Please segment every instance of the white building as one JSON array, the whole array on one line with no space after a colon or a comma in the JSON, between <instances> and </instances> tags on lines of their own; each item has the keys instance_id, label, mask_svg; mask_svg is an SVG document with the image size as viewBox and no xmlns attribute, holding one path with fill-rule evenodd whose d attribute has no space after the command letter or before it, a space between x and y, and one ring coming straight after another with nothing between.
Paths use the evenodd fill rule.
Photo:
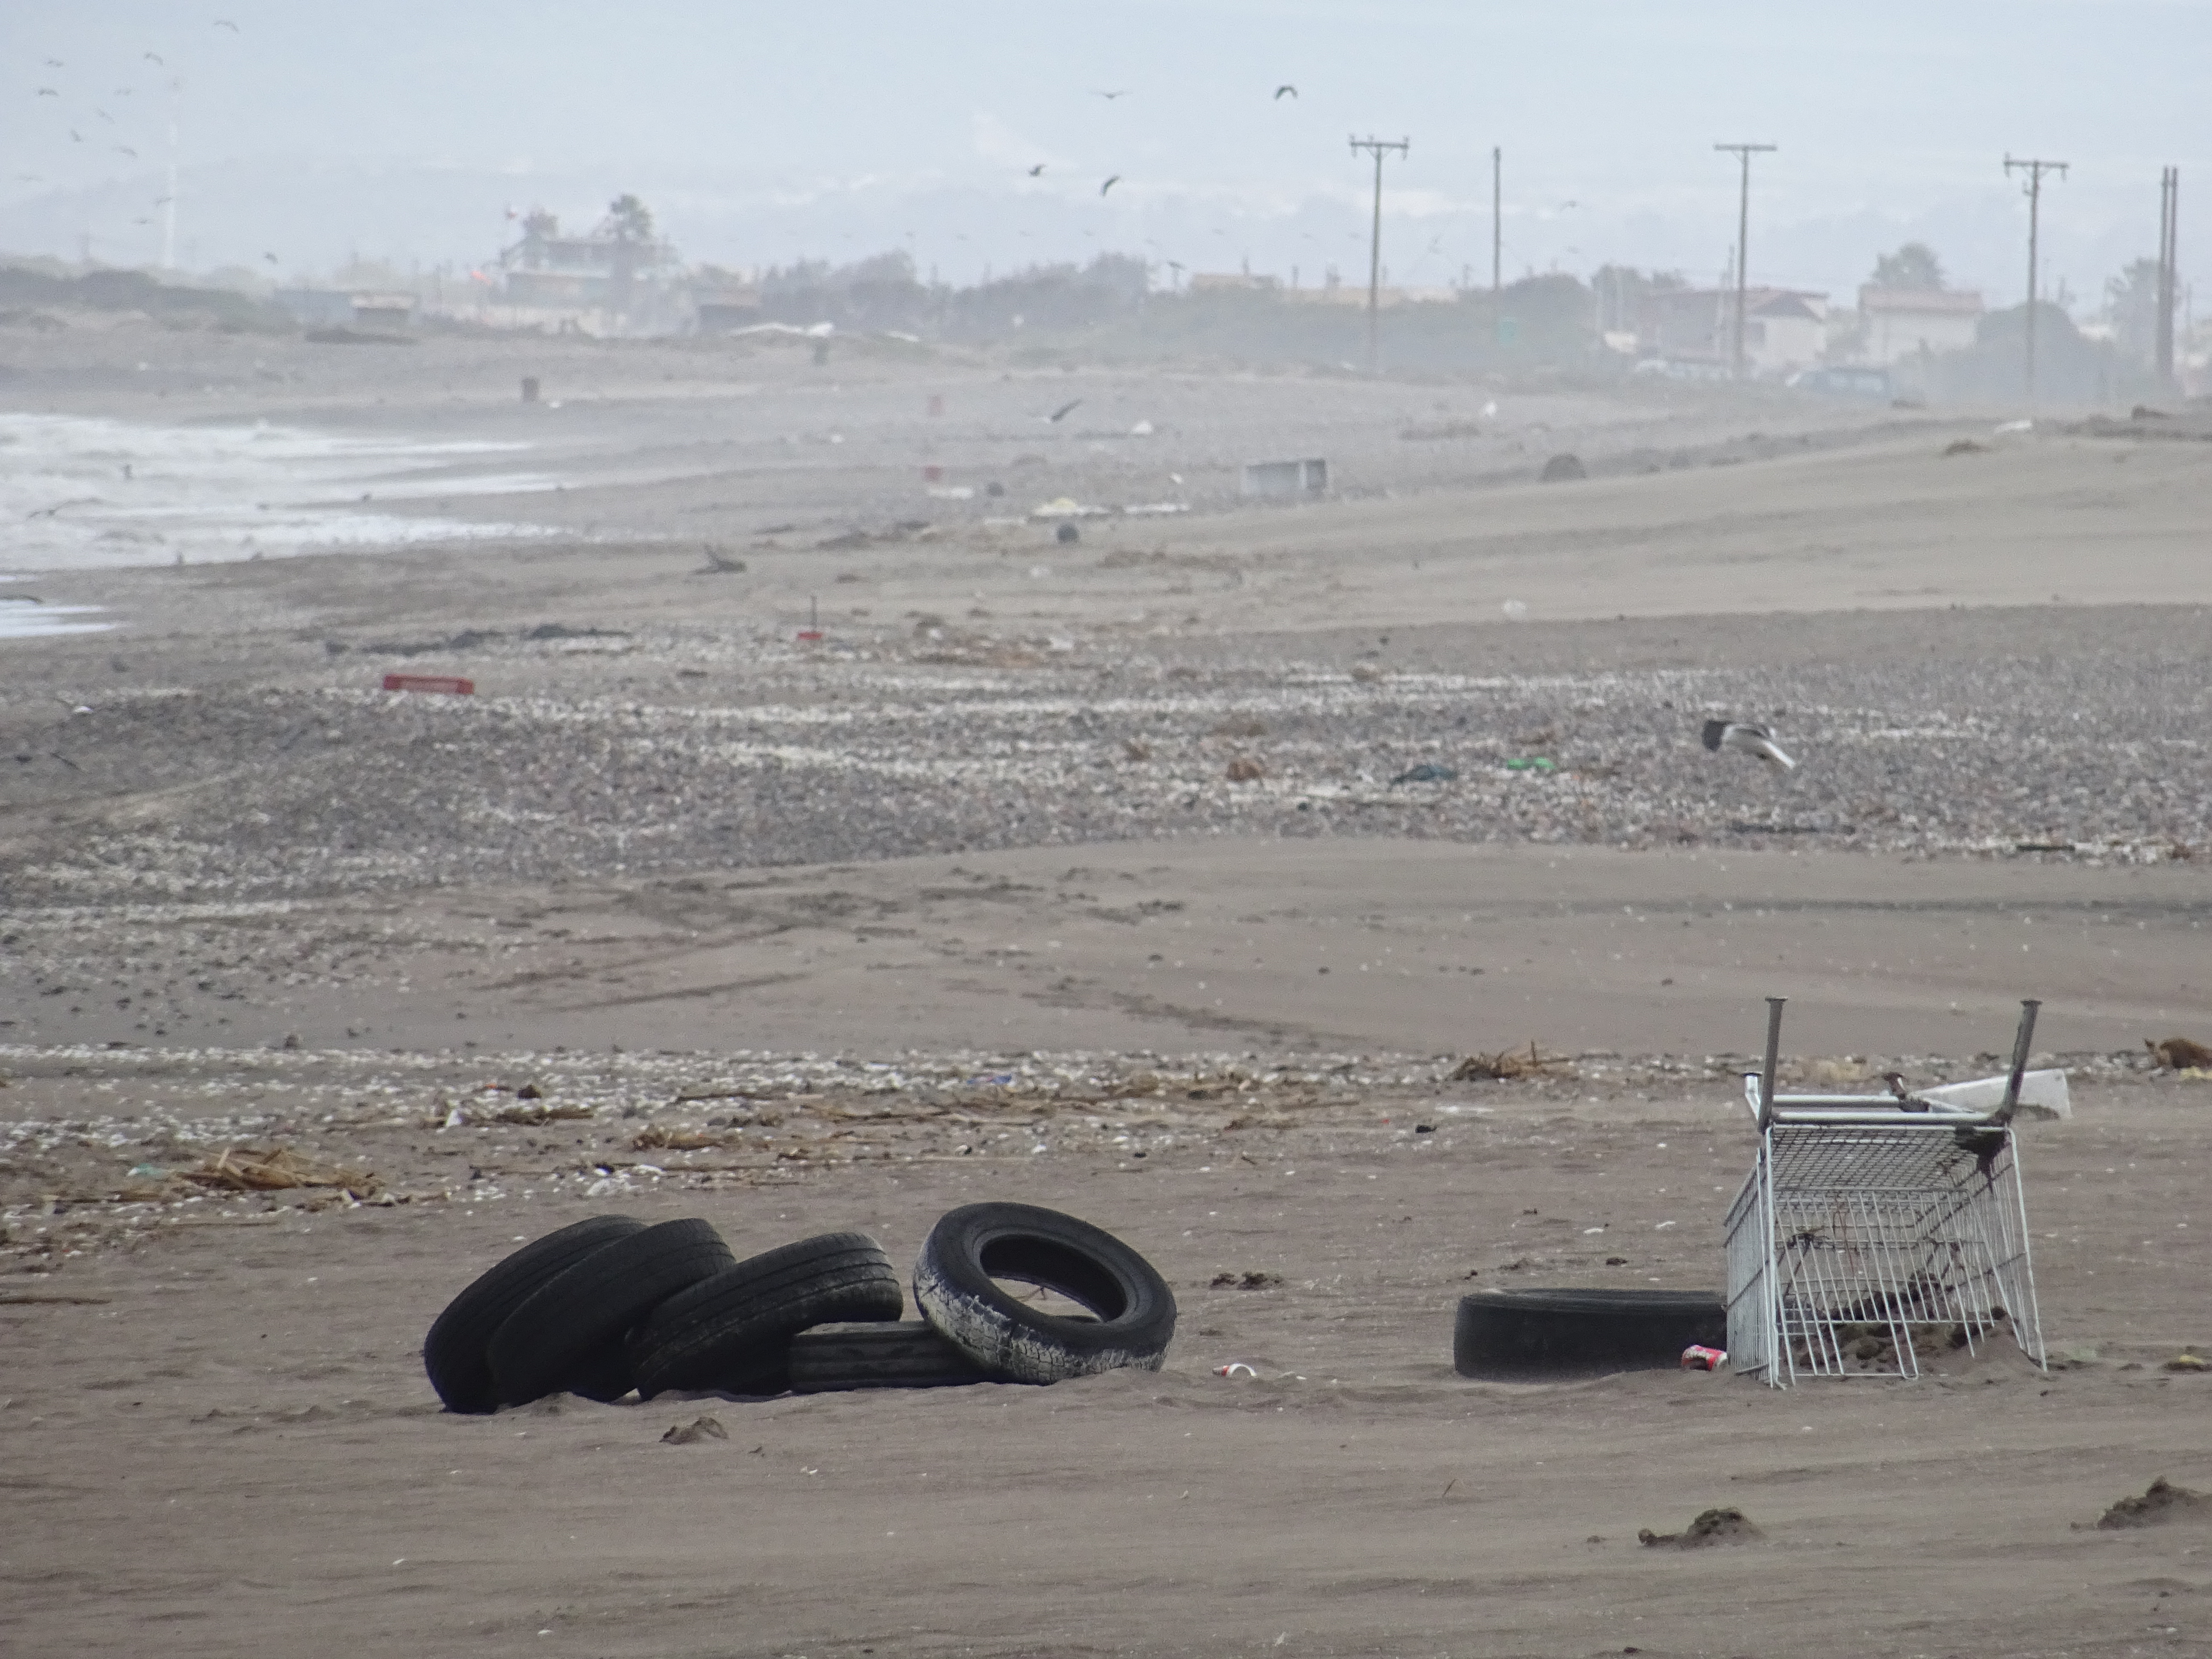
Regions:
<instances>
[{"instance_id":1,"label":"white building","mask_svg":"<svg viewBox=\"0 0 2212 1659\"><path fill-rule=\"evenodd\" d=\"M1945 353L1973 346L1984 307L1979 292L1887 289L1869 285L1859 289L1859 307L1864 330L1863 359L1869 362L1887 367L1922 352Z\"/></svg>"}]
</instances>

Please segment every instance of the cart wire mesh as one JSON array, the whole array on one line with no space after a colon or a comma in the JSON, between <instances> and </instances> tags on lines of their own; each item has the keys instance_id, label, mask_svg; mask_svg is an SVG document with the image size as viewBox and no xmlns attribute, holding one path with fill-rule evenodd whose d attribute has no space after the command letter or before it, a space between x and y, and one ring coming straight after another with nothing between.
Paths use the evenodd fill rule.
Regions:
<instances>
[{"instance_id":1,"label":"cart wire mesh","mask_svg":"<svg viewBox=\"0 0 2212 1659\"><path fill-rule=\"evenodd\" d=\"M1790 1121L1790 1098L1782 1096L1762 1136L1757 1164L1729 1209L1727 1223L1729 1349L1734 1369L1785 1387L1802 1376L1918 1376L1923 1362L1953 1349L1977 1352L2003 1328L2039 1367L2045 1358L2035 1296L2016 1142L2010 1125L1938 1117L1877 1121Z\"/></svg>"}]
</instances>

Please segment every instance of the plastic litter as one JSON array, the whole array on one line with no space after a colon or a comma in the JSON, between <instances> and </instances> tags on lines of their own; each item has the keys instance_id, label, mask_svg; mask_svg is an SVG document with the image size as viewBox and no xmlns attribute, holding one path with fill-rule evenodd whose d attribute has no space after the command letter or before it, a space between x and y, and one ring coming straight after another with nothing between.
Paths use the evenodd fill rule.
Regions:
<instances>
[{"instance_id":1,"label":"plastic litter","mask_svg":"<svg viewBox=\"0 0 2212 1659\"><path fill-rule=\"evenodd\" d=\"M474 681L466 678L388 673L383 677L382 688L386 692L407 692L468 696L475 694Z\"/></svg>"},{"instance_id":2,"label":"plastic litter","mask_svg":"<svg viewBox=\"0 0 2212 1659\"><path fill-rule=\"evenodd\" d=\"M1559 769L1556 763L1547 757L1518 757L1507 760L1504 763L1505 769L1510 771L1526 771L1543 773L1555 772Z\"/></svg>"},{"instance_id":3,"label":"plastic litter","mask_svg":"<svg viewBox=\"0 0 2212 1659\"><path fill-rule=\"evenodd\" d=\"M1680 1368L1687 1370L1702 1370L1709 1372L1717 1371L1728 1362L1726 1350L1697 1344L1693 1344L1685 1349L1680 1358Z\"/></svg>"},{"instance_id":4,"label":"plastic litter","mask_svg":"<svg viewBox=\"0 0 2212 1659\"><path fill-rule=\"evenodd\" d=\"M1233 1378L1240 1374L1243 1376L1256 1379L1259 1374L1255 1367L1243 1362L1231 1362L1226 1364L1214 1368L1214 1375L1226 1378Z\"/></svg>"},{"instance_id":5,"label":"plastic litter","mask_svg":"<svg viewBox=\"0 0 2212 1659\"><path fill-rule=\"evenodd\" d=\"M1412 783L1456 781L1460 775L1450 767L1424 762L1408 769L1389 780L1392 787Z\"/></svg>"}]
</instances>

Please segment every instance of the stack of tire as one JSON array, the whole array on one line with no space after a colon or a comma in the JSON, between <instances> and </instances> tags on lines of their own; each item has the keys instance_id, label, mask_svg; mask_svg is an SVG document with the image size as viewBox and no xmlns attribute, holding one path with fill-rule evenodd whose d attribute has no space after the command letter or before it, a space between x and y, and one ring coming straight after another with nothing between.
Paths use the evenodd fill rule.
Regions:
<instances>
[{"instance_id":1,"label":"stack of tire","mask_svg":"<svg viewBox=\"0 0 2212 1659\"><path fill-rule=\"evenodd\" d=\"M680 1389L746 1395L999 1382L1048 1383L1114 1369L1160 1367L1176 1314L1171 1291L1143 1256L1109 1233L1070 1216L1031 1206L984 1202L950 1211L933 1227L914 1267L913 1291L922 1319L908 1322L898 1275L878 1243L858 1231L820 1235L739 1261L708 1222L693 1218L649 1226L627 1216L595 1216L544 1237L509 1255L460 1291L430 1328L422 1352L428 1378L449 1411L484 1413L565 1391L604 1401ZM1049 1314L1001 1288L1000 1280L1042 1286L1088 1310L1088 1316Z\"/></svg>"}]
</instances>

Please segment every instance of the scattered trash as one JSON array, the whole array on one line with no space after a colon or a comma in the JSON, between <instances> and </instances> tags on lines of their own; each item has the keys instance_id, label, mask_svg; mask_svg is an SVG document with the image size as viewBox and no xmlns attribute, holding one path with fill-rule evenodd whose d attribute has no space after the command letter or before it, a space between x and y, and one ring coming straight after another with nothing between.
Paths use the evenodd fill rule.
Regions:
<instances>
[{"instance_id":1,"label":"scattered trash","mask_svg":"<svg viewBox=\"0 0 2212 1659\"><path fill-rule=\"evenodd\" d=\"M1328 471L1326 459L1316 458L1294 460L1246 464L1240 475L1240 494L1245 496L1277 497L1323 495L1328 487Z\"/></svg>"},{"instance_id":2,"label":"scattered trash","mask_svg":"<svg viewBox=\"0 0 2212 1659\"><path fill-rule=\"evenodd\" d=\"M1644 1547L1687 1549L1751 1541L1765 1535L1738 1508L1711 1508L1699 1514L1684 1532L1661 1535L1648 1529L1638 1529L1638 1540Z\"/></svg>"},{"instance_id":3,"label":"scattered trash","mask_svg":"<svg viewBox=\"0 0 2212 1659\"><path fill-rule=\"evenodd\" d=\"M1139 739L1130 738L1122 740L1122 747L1125 757L1132 761L1144 761L1151 759L1153 752L1150 744Z\"/></svg>"},{"instance_id":4,"label":"scattered trash","mask_svg":"<svg viewBox=\"0 0 2212 1659\"><path fill-rule=\"evenodd\" d=\"M526 404L534 404L539 400L540 383L537 376L522 377L520 383L520 400Z\"/></svg>"},{"instance_id":5,"label":"scattered trash","mask_svg":"<svg viewBox=\"0 0 2212 1659\"><path fill-rule=\"evenodd\" d=\"M1587 469L1577 455L1568 452L1552 456L1545 464L1540 476L1540 481L1547 483L1584 480L1588 476Z\"/></svg>"},{"instance_id":6,"label":"scattered trash","mask_svg":"<svg viewBox=\"0 0 2212 1659\"><path fill-rule=\"evenodd\" d=\"M1217 1274L1210 1282L1209 1288L1231 1288L1249 1290L1262 1290L1280 1286L1285 1281L1281 1275L1259 1271L1249 1271L1242 1273L1225 1272Z\"/></svg>"},{"instance_id":7,"label":"scattered trash","mask_svg":"<svg viewBox=\"0 0 2212 1659\"><path fill-rule=\"evenodd\" d=\"M2174 1036L2154 1042L2146 1038L2145 1045L2162 1068L2177 1071L2212 1069L2212 1048L2186 1037Z\"/></svg>"},{"instance_id":8,"label":"scattered trash","mask_svg":"<svg viewBox=\"0 0 2212 1659\"><path fill-rule=\"evenodd\" d=\"M927 490L927 495L933 499L959 501L971 500L975 493L973 488L969 486L931 486Z\"/></svg>"},{"instance_id":9,"label":"scattered trash","mask_svg":"<svg viewBox=\"0 0 2212 1659\"><path fill-rule=\"evenodd\" d=\"M1055 530L1055 542L1063 545L1078 544L1080 539L1080 532L1075 524L1063 521Z\"/></svg>"},{"instance_id":10,"label":"scattered trash","mask_svg":"<svg viewBox=\"0 0 2212 1659\"><path fill-rule=\"evenodd\" d=\"M1501 608L1506 617L1510 620L1517 622L1525 620L1529 614L1529 608L1524 601L1510 599L1504 602Z\"/></svg>"},{"instance_id":11,"label":"scattered trash","mask_svg":"<svg viewBox=\"0 0 2212 1659\"><path fill-rule=\"evenodd\" d=\"M1998 424L1993 429L1996 434L2005 434L2032 431L2034 425L2033 420L2027 418L2021 418Z\"/></svg>"},{"instance_id":12,"label":"scattered trash","mask_svg":"<svg viewBox=\"0 0 2212 1659\"><path fill-rule=\"evenodd\" d=\"M1392 787L1411 783L1448 782L1457 781L1459 774L1451 767L1422 762L1397 775L1389 781Z\"/></svg>"},{"instance_id":13,"label":"scattered trash","mask_svg":"<svg viewBox=\"0 0 2212 1659\"><path fill-rule=\"evenodd\" d=\"M185 1179L204 1185L234 1191L263 1191L316 1188L343 1190L357 1198L376 1192L381 1184L374 1173L317 1162L283 1147L261 1151L233 1147L226 1150L192 1170L181 1172Z\"/></svg>"},{"instance_id":14,"label":"scattered trash","mask_svg":"<svg viewBox=\"0 0 2212 1659\"><path fill-rule=\"evenodd\" d=\"M661 1437L662 1443L679 1445L693 1444L707 1439L727 1440L729 1437L725 1427L714 1417L702 1415L687 1425L672 1426Z\"/></svg>"},{"instance_id":15,"label":"scattered trash","mask_svg":"<svg viewBox=\"0 0 2212 1659\"><path fill-rule=\"evenodd\" d=\"M1989 452L1989 447L1972 439L1960 438L1948 444L1941 453L1945 459L1963 455L1984 453Z\"/></svg>"},{"instance_id":16,"label":"scattered trash","mask_svg":"<svg viewBox=\"0 0 2212 1659\"><path fill-rule=\"evenodd\" d=\"M994 499L1002 498L1006 493L1005 486L998 481L991 481L985 486L985 493L988 497Z\"/></svg>"},{"instance_id":17,"label":"scattered trash","mask_svg":"<svg viewBox=\"0 0 2212 1659\"><path fill-rule=\"evenodd\" d=\"M1701 1370L1710 1372L1716 1372L1728 1361L1725 1349L1697 1344L1693 1344L1685 1349L1680 1358L1680 1368L1686 1370Z\"/></svg>"},{"instance_id":18,"label":"scattered trash","mask_svg":"<svg viewBox=\"0 0 2212 1659\"><path fill-rule=\"evenodd\" d=\"M1231 760L1225 770L1226 779L1232 783L1255 781L1266 777L1265 766L1258 761L1249 757L1239 757Z\"/></svg>"},{"instance_id":19,"label":"scattered trash","mask_svg":"<svg viewBox=\"0 0 2212 1659\"><path fill-rule=\"evenodd\" d=\"M1236 738L1255 738L1266 736L1267 729L1264 722L1251 714L1230 715L1209 729L1209 736Z\"/></svg>"},{"instance_id":20,"label":"scattered trash","mask_svg":"<svg viewBox=\"0 0 2212 1659\"><path fill-rule=\"evenodd\" d=\"M2183 1352L2166 1361L2163 1367L2165 1370L2176 1373L2203 1372L2212 1369L2212 1364L2195 1353Z\"/></svg>"},{"instance_id":21,"label":"scattered trash","mask_svg":"<svg viewBox=\"0 0 2212 1659\"><path fill-rule=\"evenodd\" d=\"M2124 1498L2111 1506L2096 1523L2097 1528L2109 1530L2141 1528L2179 1521L2212 1520L2212 1496L2175 1486L2162 1476L2154 1480L2142 1496Z\"/></svg>"},{"instance_id":22,"label":"scattered trash","mask_svg":"<svg viewBox=\"0 0 2212 1659\"><path fill-rule=\"evenodd\" d=\"M1768 727L1754 723L1710 719L1705 722L1702 733L1703 744L1709 751L1718 752L1724 748L1747 754L1788 771L1794 771L1796 763L1774 742Z\"/></svg>"},{"instance_id":23,"label":"scattered trash","mask_svg":"<svg viewBox=\"0 0 2212 1659\"><path fill-rule=\"evenodd\" d=\"M383 677L382 689L386 692L429 693L461 696L473 695L476 688L473 680L467 678L389 673Z\"/></svg>"},{"instance_id":24,"label":"scattered trash","mask_svg":"<svg viewBox=\"0 0 2212 1659\"><path fill-rule=\"evenodd\" d=\"M1255 1368L1243 1362L1231 1362L1224 1365L1214 1368L1214 1375L1226 1378L1233 1378L1240 1374L1256 1379L1259 1375Z\"/></svg>"},{"instance_id":25,"label":"scattered trash","mask_svg":"<svg viewBox=\"0 0 2212 1659\"><path fill-rule=\"evenodd\" d=\"M1109 516L1111 509L1103 507L1079 503L1071 497L1063 496L1040 504L1030 510L1030 517L1034 520L1045 520Z\"/></svg>"},{"instance_id":26,"label":"scattered trash","mask_svg":"<svg viewBox=\"0 0 2212 1659\"><path fill-rule=\"evenodd\" d=\"M633 1149L640 1151L656 1150L696 1151L717 1147L726 1143L726 1134L708 1131L675 1129L654 1125L640 1132L632 1141Z\"/></svg>"},{"instance_id":27,"label":"scattered trash","mask_svg":"<svg viewBox=\"0 0 2212 1659\"><path fill-rule=\"evenodd\" d=\"M1140 437L1153 435L1155 429L1153 423L1146 419L1140 419L1131 427L1129 435Z\"/></svg>"},{"instance_id":28,"label":"scattered trash","mask_svg":"<svg viewBox=\"0 0 2212 1659\"><path fill-rule=\"evenodd\" d=\"M525 1127L541 1127L555 1121L588 1120L594 1115L592 1109L580 1105L548 1105L535 1103L519 1103L499 1108L487 1115L479 1115L477 1121Z\"/></svg>"},{"instance_id":29,"label":"scattered trash","mask_svg":"<svg viewBox=\"0 0 2212 1659\"><path fill-rule=\"evenodd\" d=\"M1551 773L1559 769L1556 763L1547 757L1510 758L1504 763L1504 768L1510 771L1528 771L1541 773Z\"/></svg>"},{"instance_id":30,"label":"scattered trash","mask_svg":"<svg viewBox=\"0 0 2212 1659\"><path fill-rule=\"evenodd\" d=\"M1446 1081L1505 1080L1555 1074L1569 1065L1566 1056L1543 1054L1533 1039L1525 1054L1516 1049L1488 1054L1476 1053L1465 1057L1448 1076Z\"/></svg>"}]
</instances>

